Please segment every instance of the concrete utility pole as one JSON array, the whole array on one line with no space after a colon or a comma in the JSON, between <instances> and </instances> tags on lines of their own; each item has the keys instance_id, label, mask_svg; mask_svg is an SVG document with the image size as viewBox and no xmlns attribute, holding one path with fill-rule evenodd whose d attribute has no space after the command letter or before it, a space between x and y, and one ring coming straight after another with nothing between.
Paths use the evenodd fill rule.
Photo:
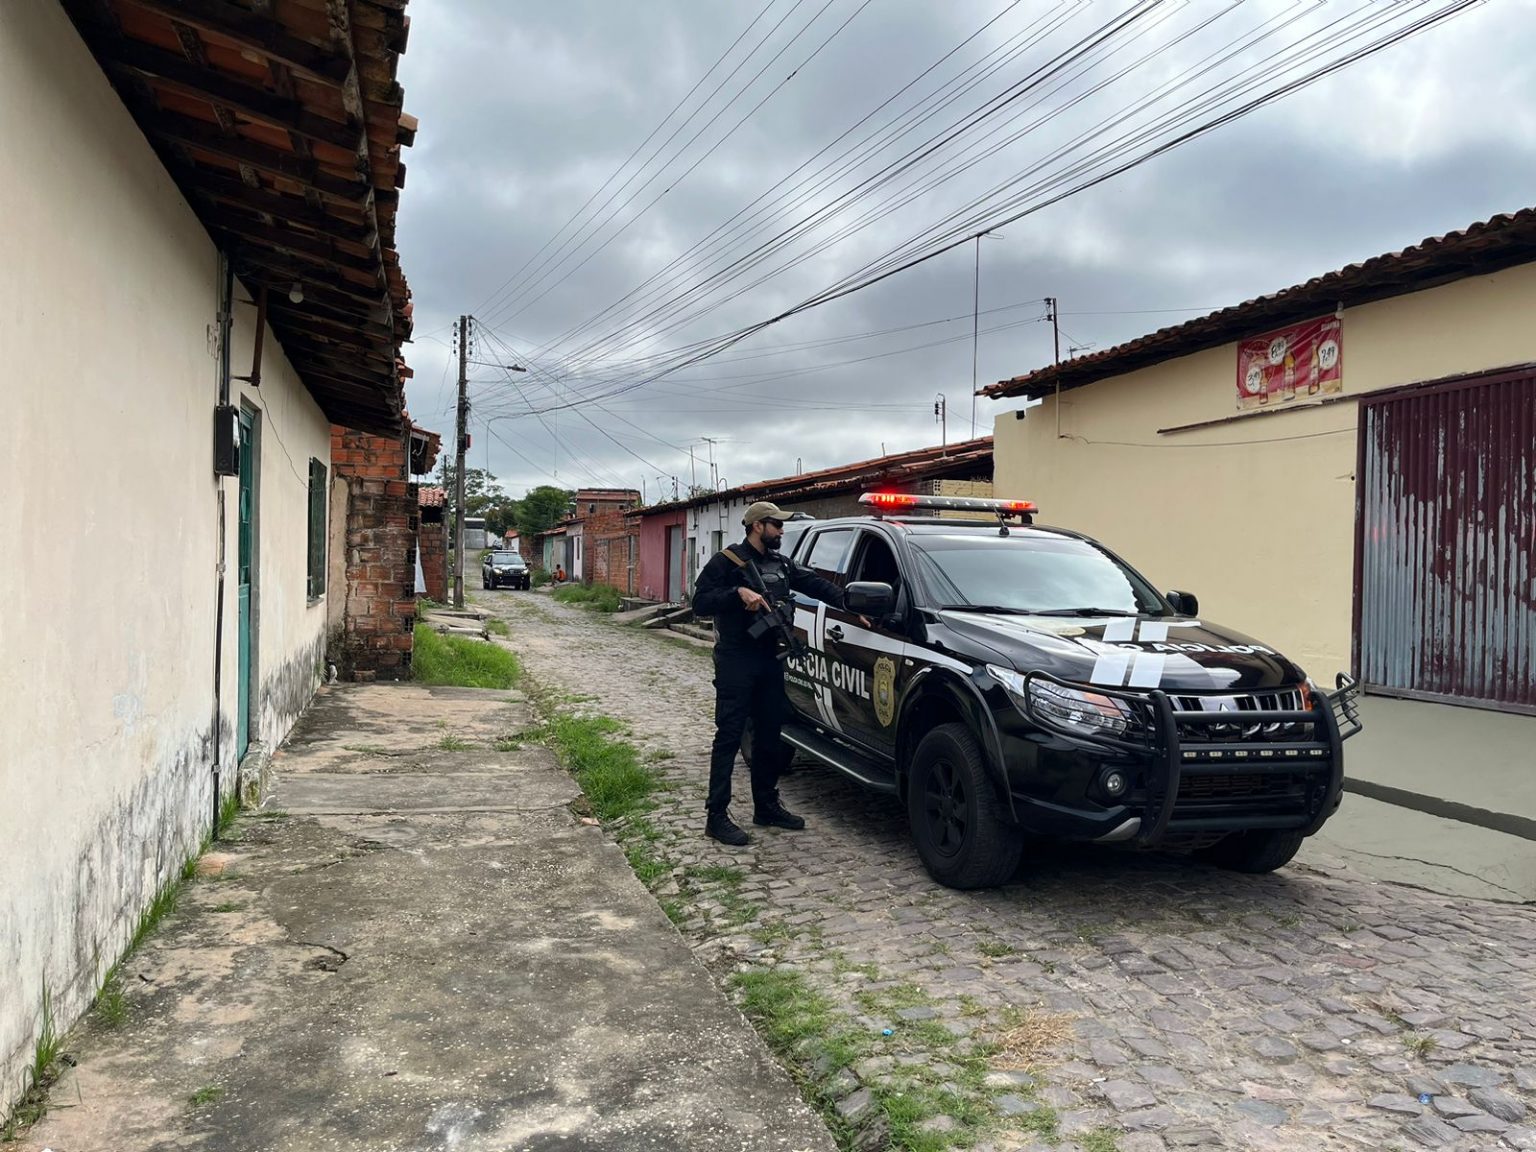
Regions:
<instances>
[{"instance_id":1,"label":"concrete utility pole","mask_svg":"<svg viewBox=\"0 0 1536 1152\"><path fill-rule=\"evenodd\" d=\"M1055 390L1053 404L1055 410L1056 438L1061 439L1060 378L1060 337L1058 300L1054 297L1049 297L1044 300L1048 310L1048 316L1052 323L1055 373Z\"/></svg>"},{"instance_id":2,"label":"concrete utility pole","mask_svg":"<svg viewBox=\"0 0 1536 1152\"><path fill-rule=\"evenodd\" d=\"M941 448L947 448L947 399L941 392L936 399L934 405L934 412L936 419L941 425Z\"/></svg>"},{"instance_id":3,"label":"concrete utility pole","mask_svg":"<svg viewBox=\"0 0 1536 1152\"><path fill-rule=\"evenodd\" d=\"M455 485L455 511L453 557L454 582L453 601L456 608L464 608L464 579L465 479L468 410L467 379L469 317L461 314L458 327L458 357L459 361Z\"/></svg>"}]
</instances>

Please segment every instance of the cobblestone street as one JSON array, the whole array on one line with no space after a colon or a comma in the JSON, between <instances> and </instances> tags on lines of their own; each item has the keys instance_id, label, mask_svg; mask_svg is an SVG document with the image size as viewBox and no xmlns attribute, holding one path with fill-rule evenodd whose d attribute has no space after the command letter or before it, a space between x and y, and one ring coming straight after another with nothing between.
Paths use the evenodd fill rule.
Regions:
<instances>
[{"instance_id":1,"label":"cobblestone street","mask_svg":"<svg viewBox=\"0 0 1536 1152\"><path fill-rule=\"evenodd\" d=\"M1102 850L1038 848L1009 885L993 892L961 893L938 887L920 867L899 805L811 765L784 780L784 801L809 820L805 833L756 830L750 848L732 852L702 837L712 696L709 652L528 593L486 593L475 599L510 622L510 640L537 684L621 721L671 785L652 816L655 854L667 865L650 884L695 950L724 981L733 973L793 972L829 1004L855 1040L849 1069L811 1060L797 1069L807 1090L872 1147L882 1147L882 1111L898 1091L952 1103L954 1115L926 1116L922 1129L934 1148L985 1125L981 1147L1161 1152L1166 1149L1448 1149L1465 1152L1536 1146L1536 909L1451 898L1358 877L1308 847L1297 864L1269 877L1241 876L1174 859ZM743 769L738 772L736 816L750 816Z\"/></svg>"}]
</instances>

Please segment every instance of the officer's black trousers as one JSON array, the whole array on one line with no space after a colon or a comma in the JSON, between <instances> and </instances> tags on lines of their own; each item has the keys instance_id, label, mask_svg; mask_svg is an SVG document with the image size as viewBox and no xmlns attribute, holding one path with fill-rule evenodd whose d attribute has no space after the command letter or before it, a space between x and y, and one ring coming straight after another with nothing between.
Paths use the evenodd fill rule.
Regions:
<instances>
[{"instance_id":1,"label":"officer's black trousers","mask_svg":"<svg viewBox=\"0 0 1536 1152\"><path fill-rule=\"evenodd\" d=\"M762 649L718 648L714 652L716 699L716 731L712 749L707 810L711 813L724 812L731 802L733 769L748 718L752 721L751 785L755 806L769 805L775 799L782 751L780 747L781 721L786 707L783 664Z\"/></svg>"}]
</instances>

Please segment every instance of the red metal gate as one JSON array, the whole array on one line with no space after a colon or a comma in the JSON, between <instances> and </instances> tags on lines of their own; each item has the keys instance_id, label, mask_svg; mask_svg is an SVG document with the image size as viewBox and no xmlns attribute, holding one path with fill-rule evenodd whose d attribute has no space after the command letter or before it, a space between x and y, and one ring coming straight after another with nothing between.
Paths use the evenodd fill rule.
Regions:
<instances>
[{"instance_id":1,"label":"red metal gate","mask_svg":"<svg viewBox=\"0 0 1536 1152\"><path fill-rule=\"evenodd\" d=\"M1362 399L1357 495L1355 667L1368 692L1536 713L1536 368Z\"/></svg>"}]
</instances>

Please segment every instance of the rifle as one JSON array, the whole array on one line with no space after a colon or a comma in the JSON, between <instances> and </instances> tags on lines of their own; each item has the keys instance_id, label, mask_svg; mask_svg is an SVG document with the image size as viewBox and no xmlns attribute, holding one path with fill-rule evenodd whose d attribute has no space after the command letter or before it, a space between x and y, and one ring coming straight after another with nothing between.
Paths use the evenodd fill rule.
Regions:
<instances>
[{"instance_id":1,"label":"rifle","mask_svg":"<svg viewBox=\"0 0 1536 1152\"><path fill-rule=\"evenodd\" d=\"M771 630L775 632L783 645L775 655L777 660L802 659L809 653L805 642L796 635L794 624L794 604L789 598L775 603L754 561L741 558L728 548L723 553L743 571L749 587L763 598L768 608L757 613L748 629L748 635L754 639L759 639Z\"/></svg>"}]
</instances>

